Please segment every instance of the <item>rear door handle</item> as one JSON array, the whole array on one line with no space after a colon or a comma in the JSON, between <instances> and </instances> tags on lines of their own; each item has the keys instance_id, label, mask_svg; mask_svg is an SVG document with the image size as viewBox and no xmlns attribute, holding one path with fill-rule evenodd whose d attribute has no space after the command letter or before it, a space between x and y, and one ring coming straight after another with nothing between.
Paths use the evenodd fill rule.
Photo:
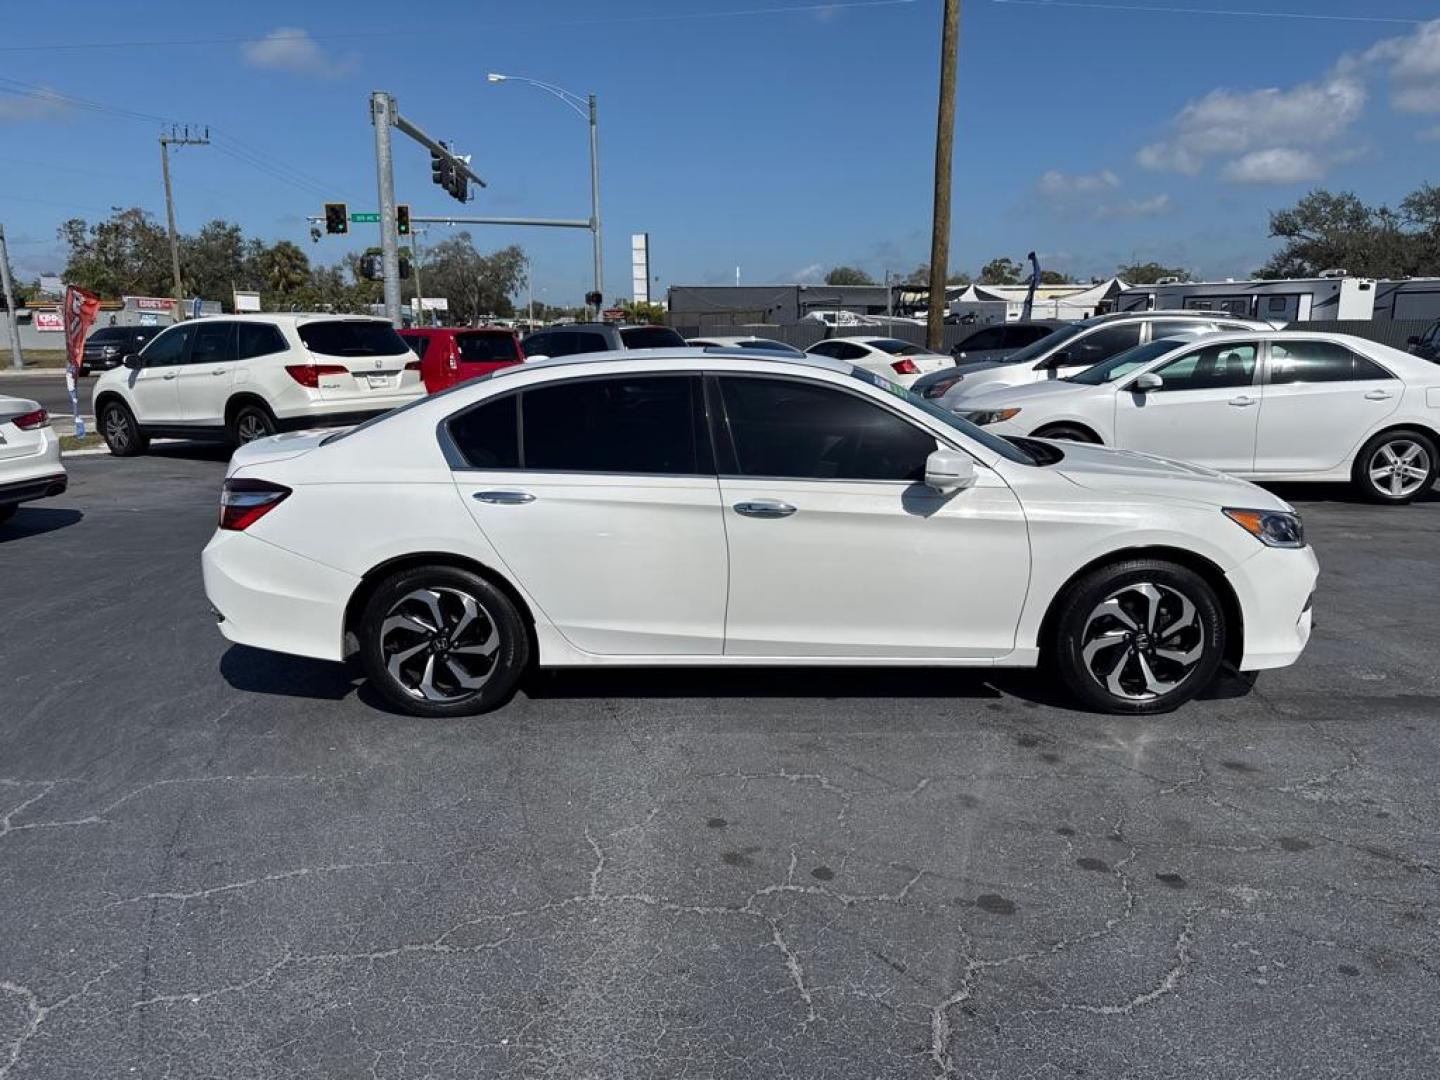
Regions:
<instances>
[{"instance_id":1,"label":"rear door handle","mask_svg":"<svg viewBox=\"0 0 1440 1080\"><path fill-rule=\"evenodd\" d=\"M228 368L220 367L212 369L212 375L223 375L228 372Z\"/></svg>"},{"instance_id":2,"label":"rear door handle","mask_svg":"<svg viewBox=\"0 0 1440 1080\"><path fill-rule=\"evenodd\" d=\"M1375 390L1364 394L1365 399L1375 401L1388 400L1393 396L1391 392L1386 390Z\"/></svg>"},{"instance_id":3,"label":"rear door handle","mask_svg":"<svg viewBox=\"0 0 1440 1080\"><path fill-rule=\"evenodd\" d=\"M177 373L171 372L162 375L163 380L172 380L177 377Z\"/></svg>"},{"instance_id":4,"label":"rear door handle","mask_svg":"<svg viewBox=\"0 0 1440 1080\"><path fill-rule=\"evenodd\" d=\"M740 502L734 505L734 510L744 516L769 519L789 517L797 511L795 506L777 500L766 499Z\"/></svg>"},{"instance_id":5,"label":"rear door handle","mask_svg":"<svg viewBox=\"0 0 1440 1080\"><path fill-rule=\"evenodd\" d=\"M535 501L535 496L529 492L510 490L475 491L472 496L476 500L490 504L507 505L518 505L525 504Z\"/></svg>"},{"instance_id":6,"label":"rear door handle","mask_svg":"<svg viewBox=\"0 0 1440 1080\"><path fill-rule=\"evenodd\" d=\"M1240 395L1229 400L1230 405L1238 407L1247 407L1258 403L1257 399L1244 395Z\"/></svg>"}]
</instances>

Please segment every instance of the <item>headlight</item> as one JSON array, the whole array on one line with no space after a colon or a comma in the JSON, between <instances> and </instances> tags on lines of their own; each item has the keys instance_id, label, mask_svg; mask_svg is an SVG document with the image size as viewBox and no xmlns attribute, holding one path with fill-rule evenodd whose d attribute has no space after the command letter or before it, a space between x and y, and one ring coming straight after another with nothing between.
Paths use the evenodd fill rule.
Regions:
<instances>
[{"instance_id":1,"label":"headlight","mask_svg":"<svg viewBox=\"0 0 1440 1080\"><path fill-rule=\"evenodd\" d=\"M1291 512L1226 508L1223 513L1267 546L1285 548L1300 548L1305 546L1303 525L1299 515Z\"/></svg>"},{"instance_id":2,"label":"headlight","mask_svg":"<svg viewBox=\"0 0 1440 1080\"><path fill-rule=\"evenodd\" d=\"M984 426L1005 422L1015 417L1021 412L1021 408L1006 408L1002 409L969 411L961 414L964 418L977 425Z\"/></svg>"}]
</instances>

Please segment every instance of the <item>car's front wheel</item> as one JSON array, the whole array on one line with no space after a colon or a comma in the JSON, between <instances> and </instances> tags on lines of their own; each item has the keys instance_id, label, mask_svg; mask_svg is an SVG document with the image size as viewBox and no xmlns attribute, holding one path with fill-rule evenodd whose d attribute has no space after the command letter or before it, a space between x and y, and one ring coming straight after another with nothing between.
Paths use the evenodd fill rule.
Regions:
<instances>
[{"instance_id":1,"label":"car's front wheel","mask_svg":"<svg viewBox=\"0 0 1440 1080\"><path fill-rule=\"evenodd\" d=\"M97 422L105 442L113 455L122 457L142 455L149 446L149 438L141 433L134 416L126 405L119 401L112 400L105 403L100 409Z\"/></svg>"},{"instance_id":2,"label":"car's front wheel","mask_svg":"<svg viewBox=\"0 0 1440 1080\"><path fill-rule=\"evenodd\" d=\"M529 664L530 647L525 622L508 596L481 576L457 567L435 566L401 571L381 584L366 603L358 630L360 650L369 681L387 700L406 712L425 717L463 716L486 712L504 702Z\"/></svg>"},{"instance_id":3,"label":"car's front wheel","mask_svg":"<svg viewBox=\"0 0 1440 1080\"><path fill-rule=\"evenodd\" d=\"M1408 503L1434 486L1438 467L1436 446L1430 438L1418 431L1400 430L1380 434L1366 443L1357 456L1352 479L1363 495L1372 501L1397 505Z\"/></svg>"},{"instance_id":4,"label":"car's front wheel","mask_svg":"<svg viewBox=\"0 0 1440 1080\"><path fill-rule=\"evenodd\" d=\"M1186 567L1165 561L1137 559L1098 568L1071 587L1054 621L1050 653L1067 688L1081 702L1100 711L1121 714L1147 714L1167 712L1190 700L1213 681L1225 652L1226 627L1222 608L1213 588L1203 577Z\"/></svg>"}]
</instances>

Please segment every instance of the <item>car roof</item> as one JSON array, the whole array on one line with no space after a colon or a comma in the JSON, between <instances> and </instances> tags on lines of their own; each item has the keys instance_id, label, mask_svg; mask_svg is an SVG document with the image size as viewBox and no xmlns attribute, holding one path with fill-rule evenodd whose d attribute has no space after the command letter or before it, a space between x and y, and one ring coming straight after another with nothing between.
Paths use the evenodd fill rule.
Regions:
<instances>
[{"instance_id":1,"label":"car roof","mask_svg":"<svg viewBox=\"0 0 1440 1080\"><path fill-rule=\"evenodd\" d=\"M1271 342L1302 341L1324 341L1342 345L1365 356L1382 361L1387 364L1400 364L1417 373L1432 372L1436 365L1412 354L1370 339L1348 334L1325 331L1308 331L1301 329L1228 331L1191 337L1187 336L1164 337L1156 340L1174 342L1176 348L1247 343L1259 339Z\"/></svg>"},{"instance_id":2,"label":"car roof","mask_svg":"<svg viewBox=\"0 0 1440 1080\"><path fill-rule=\"evenodd\" d=\"M416 334L442 336L475 333L490 333L508 336L516 333L512 328L491 324L475 327L408 327L397 331L402 334Z\"/></svg>"},{"instance_id":3,"label":"car roof","mask_svg":"<svg viewBox=\"0 0 1440 1080\"><path fill-rule=\"evenodd\" d=\"M515 369L527 370L589 365L613 361L632 361L638 359L668 359L705 361L731 359L762 360L776 365L815 368L846 374L850 372L852 365L832 358L809 354L795 356L729 346L681 347L677 346L645 349L612 350L527 361Z\"/></svg>"},{"instance_id":4,"label":"car roof","mask_svg":"<svg viewBox=\"0 0 1440 1080\"><path fill-rule=\"evenodd\" d=\"M1188 309L1156 309L1143 311L1112 312L1082 320L1085 325L1098 325L1104 323L1129 319L1147 320L1152 319L1193 319L1198 321L1219 319L1250 324L1258 328L1272 326L1268 322L1249 316L1236 315L1223 311L1204 311Z\"/></svg>"}]
</instances>

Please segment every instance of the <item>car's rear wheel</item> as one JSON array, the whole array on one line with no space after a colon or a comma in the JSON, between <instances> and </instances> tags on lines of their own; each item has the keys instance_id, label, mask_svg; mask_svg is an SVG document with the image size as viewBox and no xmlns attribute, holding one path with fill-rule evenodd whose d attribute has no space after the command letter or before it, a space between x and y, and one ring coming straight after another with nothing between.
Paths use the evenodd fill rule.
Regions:
<instances>
[{"instance_id":1,"label":"car's rear wheel","mask_svg":"<svg viewBox=\"0 0 1440 1080\"><path fill-rule=\"evenodd\" d=\"M1399 505L1408 503L1434 486L1439 465L1435 443L1428 436L1418 431L1400 430L1380 434L1368 441L1357 456L1353 470L1353 481L1365 497L1375 502Z\"/></svg>"},{"instance_id":2,"label":"car's rear wheel","mask_svg":"<svg viewBox=\"0 0 1440 1080\"><path fill-rule=\"evenodd\" d=\"M258 403L246 403L237 408L231 415L228 434L231 443L237 447L275 434L278 428L275 418L268 408Z\"/></svg>"},{"instance_id":3,"label":"car's rear wheel","mask_svg":"<svg viewBox=\"0 0 1440 1080\"><path fill-rule=\"evenodd\" d=\"M479 575L459 568L439 566L404 570L382 583L366 602L358 633L361 654L370 682L390 703L411 714L429 717L463 716L489 711L505 701L529 663L529 637L523 619L508 596Z\"/></svg>"},{"instance_id":4,"label":"car's rear wheel","mask_svg":"<svg viewBox=\"0 0 1440 1080\"><path fill-rule=\"evenodd\" d=\"M1076 425L1062 424L1055 424L1040 429L1032 433L1034 437L1047 439L1073 441L1092 444L1097 444L1101 441L1089 430Z\"/></svg>"},{"instance_id":5,"label":"car's rear wheel","mask_svg":"<svg viewBox=\"0 0 1440 1080\"><path fill-rule=\"evenodd\" d=\"M1224 655L1226 636L1225 616L1214 590L1202 576L1184 566L1159 560L1132 560L1095 569L1071 588L1056 616L1050 651L1063 683L1079 701L1100 711L1122 714L1147 714L1167 712L1190 700L1213 681Z\"/></svg>"},{"instance_id":6,"label":"car's rear wheel","mask_svg":"<svg viewBox=\"0 0 1440 1080\"><path fill-rule=\"evenodd\" d=\"M97 420L100 431L112 455L122 457L142 455L149 446L149 437L142 434L132 413L123 402L112 400L101 406Z\"/></svg>"}]
</instances>

